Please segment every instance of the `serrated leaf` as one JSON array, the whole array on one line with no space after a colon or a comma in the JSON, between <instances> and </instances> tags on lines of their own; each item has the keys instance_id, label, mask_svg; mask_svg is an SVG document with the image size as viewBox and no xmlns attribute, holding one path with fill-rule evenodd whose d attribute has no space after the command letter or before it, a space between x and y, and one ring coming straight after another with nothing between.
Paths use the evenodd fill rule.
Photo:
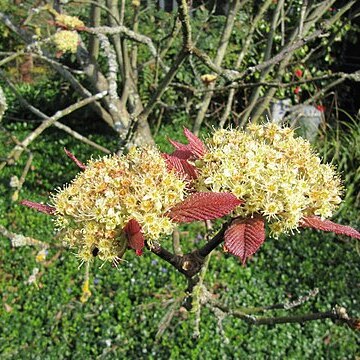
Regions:
<instances>
[{"instance_id":1,"label":"serrated leaf","mask_svg":"<svg viewBox=\"0 0 360 360\"><path fill-rule=\"evenodd\" d=\"M202 158L208 151L204 143L194 134L188 129L184 127L184 133L189 142L188 146L189 146L191 151L195 156L197 158Z\"/></svg>"},{"instance_id":2,"label":"serrated leaf","mask_svg":"<svg viewBox=\"0 0 360 360\"><path fill-rule=\"evenodd\" d=\"M167 154L162 154L162 155L166 162L167 166L169 170L174 170L182 177L184 177L189 180L196 179L197 177L197 173L196 168L192 165L186 160Z\"/></svg>"},{"instance_id":3,"label":"serrated leaf","mask_svg":"<svg viewBox=\"0 0 360 360\"><path fill-rule=\"evenodd\" d=\"M166 215L176 222L190 222L202 220L209 220L222 217L230 213L243 202L232 194L228 193L202 192L204 193L195 193L189 196L182 202L174 206Z\"/></svg>"},{"instance_id":4,"label":"serrated leaf","mask_svg":"<svg viewBox=\"0 0 360 360\"><path fill-rule=\"evenodd\" d=\"M74 161L74 162L80 169L85 170L86 168L86 166L79 160L74 156L76 155L74 155L64 147L64 150L66 154L70 159Z\"/></svg>"},{"instance_id":5,"label":"serrated leaf","mask_svg":"<svg viewBox=\"0 0 360 360\"><path fill-rule=\"evenodd\" d=\"M44 213L48 215L54 215L55 213L55 207L34 202L28 200L24 200L19 203L28 207L36 210L40 212Z\"/></svg>"},{"instance_id":6,"label":"serrated leaf","mask_svg":"<svg viewBox=\"0 0 360 360\"><path fill-rule=\"evenodd\" d=\"M305 227L314 228L319 230L333 232L337 234L346 235L360 240L360 233L352 227L338 224L333 222L329 220L323 220L319 217L315 216L307 217L301 219L300 226Z\"/></svg>"},{"instance_id":7,"label":"serrated leaf","mask_svg":"<svg viewBox=\"0 0 360 360\"><path fill-rule=\"evenodd\" d=\"M231 226L227 229L224 236L226 249L232 254L239 257L244 265L248 257L255 253L263 243L265 240L265 232L264 219L260 216L254 216L256 217L239 220L235 220Z\"/></svg>"}]
</instances>

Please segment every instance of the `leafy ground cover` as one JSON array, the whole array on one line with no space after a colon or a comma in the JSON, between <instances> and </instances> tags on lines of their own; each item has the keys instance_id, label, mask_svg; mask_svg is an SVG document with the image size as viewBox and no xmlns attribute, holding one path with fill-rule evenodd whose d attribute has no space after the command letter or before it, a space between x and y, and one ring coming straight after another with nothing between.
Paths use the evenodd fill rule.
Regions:
<instances>
[{"instance_id":1,"label":"leafy ground cover","mask_svg":"<svg viewBox=\"0 0 360 360\"><path fill-rule=\"evenodd\" d=\"M230 358L267 359L353 359L360 355L358 348L359 335L348 328L334 325L330 321L257 327L248 325L240 320L228 317L223 320L222 331L217 319L209 309L203 309L200 328L201 335L196 341L192 337L194 326L194 314L181 311L172 321L162 336L157 338L158 326L168 309L165 305L180 295L186 285L184 279L165 263L147 251L141 258L127 252L126 261L116 269L97 261L91 268L91 296L85 304L80 301L85 269L78 269L79 261L70 251L51 247L44 263L35 261L39 250L31 247L12 248L8 239L0 236L0 292L2 299L0 310L0 357L4 359L121 358L172 359L225 359ZM233 308L263 306L292 300L304 295L315 288L319 288L319 294L300 308L291 309L291 314L329 310L336 304L346 307L353 316L360 317L360 278L358 270L359 248L355 241L322 233L304 231L291 237L267 240L261 249L245 267L234 257L223 253L220 249L213 254L205 280L207 287L220 299ZM98 154L90 148L59 132L48 130L41 140L33 144L34 162L21 193L21 199L30 198L35 201L45 201L50 191L68 181L76 174L77 169L61 150L65 145L82 161ZM0 224L15 232L34 237L48 243L57 244L50 218L10 201L13 190L8 184L12 175L19 176L26 160L24 156L18 165L3 169L0 179ZM201 244L204 234L202 224L181 228L181 243L185 250ZM341 222L359 228L358 211L350 198L338 216ZM167 136L180 140L179 124L160 129L156 141L163 150L170 150L165 146ZM117 148L111 133L90 136L113 150ZM5 154L11 145L4 133L0 135L0 154ZM30 125L16 124L16 134L21 140ZM35 267L40 274L36 283L27 283Z\"/></svg>"}]
</instances>

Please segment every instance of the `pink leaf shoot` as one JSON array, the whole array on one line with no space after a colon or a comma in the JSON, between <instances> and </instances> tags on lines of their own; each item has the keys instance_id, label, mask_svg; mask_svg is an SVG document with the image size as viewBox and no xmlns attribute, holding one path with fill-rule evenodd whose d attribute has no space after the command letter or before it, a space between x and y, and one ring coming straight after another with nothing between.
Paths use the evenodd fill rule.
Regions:
<instances>
[{"instance_id":1,"label":"pink leaf shoot","mask_svg":"<svg viewBox=\"0 0 360 360\"><path fill-rule=\"evenodd\" d=\"M54 215L55 213L55 207L34 202L28 200L24 200L20 202L21 204L38 211L44 213L48 215Z\"/></svg>"},{"instance_id":2,"label":"pink leaf shoot","mask_svg":"<svg viewBox=\"0 0 360 360\"><path fill-rule=\"evenodd\" d=\"M176 150L171 155L177 157L180 159L185 159L183 160L192 159L199 159L203 157L208 151L204 143L194 134L186 128L184 128L184 133L189 143L187 144L182 144L176 141L169 139L169 142L174 146Z\"/></svg>"},{"instance_id":3,"label":"pink leaf shoot","mask_svg":"<svg viewBox=\"0 0 360 360\"><path fill-rule=\"evenodd\" d=\"M182 144L169 138L168 137L168 141L173 145L176 150L172 153L172 156L174 156L180 159L182 159L186 160L192 157L193 157L192 151L188 149L188 145Z\"/></svg>"},{"instance_id":4,"label":"pink leaf shoot","mask_svg":"<svg viewBox=\"0 0 360 360\"><path fill-rule=\"evenodd\" d=\"M86 168L86 166L79 160L69 151L65 148L64 149L64 150L66 154L69 158L75 162L75 163L80 169L85 170Z\"/></svg>"},{"instance_id":5,"label":"pink leaf shoot","mask_svg":"<svg viewBox=\"0 0 360 360\"><path fill-rule=\"evenodd\" d=\"M194 154L196 158L202 158L208 151L204 143L194 134L189 130L186 128L184 128L184 133L189 142L188 146L193 154Z\"/></svg>"},{"instance_id":6,"label":"pink leaf shoot","mask_svg":"<svg viewBox=\"0 0 360 360\"><path fill-rule=\"evenodd\" d=\"M189 222L203 220L209 220L219 218L230 213L243 202L237 198L232 194L228 193L202 192L198 193L195 193L189 196L182 202L176 205L166 215L176 222Z\"/></svg>"},{"instance_id":7,"label":"pink leaf shoot","mask_svg":"<svg viewBox=\"0 0 360 360\"><path fill-rule=\"evenodd\" d=\"M338 224L333 222L329 220L323 220L319 217L315 216L310 216L312 217L306 217L301 220L300 226L305 227L314 228L319 230L333 232L337 234L341 234L349 236L360 240L360 233L352 227Z\"/></svg>"},{"instance_id":8,"label":"pink leaf shoot","mask_svg":"<svg viewBox=\"0 0 360 360\"><path fill-rule=\"evenodd\" d=\"M235 220L231 226L226 230L225 235L225 247L230 253L239 257L244 265L248 257L255 253L263 243L265 239L265 234L264 219L260 216L254 216L254 217L241 220Z\"/></svg>"}]
</instances>

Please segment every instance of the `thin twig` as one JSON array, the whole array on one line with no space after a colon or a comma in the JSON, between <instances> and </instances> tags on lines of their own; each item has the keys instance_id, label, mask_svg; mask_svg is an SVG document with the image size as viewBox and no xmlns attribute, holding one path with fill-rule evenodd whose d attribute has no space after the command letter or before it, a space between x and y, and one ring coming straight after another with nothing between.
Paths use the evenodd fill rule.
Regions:
<instances>
[{"instance_id":1,"label":"thin twig","mask_svg":"<svg viewBox=\"0 0 360 360\"><path fill-rule=\"evenodd\" d=\"M29 104L17 91L15 87L0 70L0 76L6 81L10 88L15 94L19 100L22 105L26 107L32 112L44 120L41 124L22 141L20 147L18 144L8 155L8 160L7 162L0 164L0 170L4 167L8 161L15 161L20 157L25 148L27 148L30 144L33 141L46 129L51 126L61 118L68 115L73 112L89 104L102 98L107 95L106 91L97 94L88 98L79 101L62 110L57 111L53 116L49 117L36 108Z\"/></svg>"},{"instance_id":2,"label":"thin twig","mask_svg":"<svg viewBox=\"0 0 360 360\"><path fill-rule=\"evenodd\" d=\"M330 319L334 321L338 320L341 323L343 323L356 330L359 326L360 320L356 318L350 318L347 313L346 309L342 307L336 306L330 311L314 313L303 314L295 315L272 317L258 317L246 314L240 311L230 309L226 306L221 305L217 307L229 316L232 316L240 319L251 325L272 325L290 323L302 323L306 322L326 319Z\"/></svg>"},{"instance_id":3,"label":"thin twig","mask_svg":"<svg viewBox=\"0 0 360 360\"><path fill-rule=\"evenodd\" d=\"M12 247L33 246L43 248L48 248L53 245L48 244L37 239L29 237L27 237L21 234L14 233L6 229L4 226L0 225L0 232L3 236L8 238L11 242Z\"/></svg>"},{"instance_id":4,"label":"thin twig","mask_svg":"<svg viewBox=\"0 0 360 360\"><path fill-rule=\"evenodd\" d=\"M56 121L54 124L54 126L66 132L76 139L103 152L107 154L111 154L110 150L96 143L82 135L65 125L60 122Z\"/></svg>"},{"instance_id":5,"label":"thin twig","mask_svg":"<svg viewBox=\"0 0 360 360\"><path fill-rule=\"evenodd\" d=\"M17 201L19 196L19 192L20 192L25 181L26 177L28 173L33 160L33 155L30 151L28 159L26 163L21 176L18 182L17 187L12 196L12 201Z\"/></svg>"}]
</instances>

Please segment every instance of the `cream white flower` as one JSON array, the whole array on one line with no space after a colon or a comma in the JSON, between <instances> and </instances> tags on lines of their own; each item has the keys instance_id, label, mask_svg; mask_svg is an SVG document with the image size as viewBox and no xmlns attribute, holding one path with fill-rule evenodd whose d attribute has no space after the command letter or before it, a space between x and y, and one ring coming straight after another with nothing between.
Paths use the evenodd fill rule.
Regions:
<instances>
[{"instance_id":1,"label":"cream white flower","mask_svg":"<svg viewBox=\"0 0 360 360\"><path fill-rule=\"evenodd\" d=\"M86 261L90 260L95 249L101 259L113 261L122 255L126 247L126 238L122 230L130 220L134 219L140 224L143 235L148 240L158 240L162 235L171 233L175 224L169 219L165 217L166 212L172 207L184 199L186 183L174 172L168 170L166 164L159 151L154 148L144 148L142 149L132 149L129 154L121 156L113 155L89 161L85 170L81 173L68 185L53 196L53 203L55 208L56 224L64 233L64 239L67 244L78 249L79 258Z\"/></svg>"},{"instance_id":2,"label":"cream white flower","mask_svg":"<svg viewBox=\"0 0 360 360\"><path fill-rule=\"evenodd\" d=\"M245 200L244 205L238 208L237 214L244 217L248 217L255 213L263 215L269 223L273 236L291 231L297 227L302 217L317 215L323 218L330 217L340 202L341 186L340 180L333 167L326 164L321 164L321 159L312 151L309 141L294 136L294 132L289 128L282 128L275 124L270 123L265 125L249 125L246 131L231 129L227 130L223 129L217 130L206 142L209 152L199 161L195 162L199 175L195 185L198 191L216 191L231 192L239 198Z\"/></svg>"}]
</instances>

